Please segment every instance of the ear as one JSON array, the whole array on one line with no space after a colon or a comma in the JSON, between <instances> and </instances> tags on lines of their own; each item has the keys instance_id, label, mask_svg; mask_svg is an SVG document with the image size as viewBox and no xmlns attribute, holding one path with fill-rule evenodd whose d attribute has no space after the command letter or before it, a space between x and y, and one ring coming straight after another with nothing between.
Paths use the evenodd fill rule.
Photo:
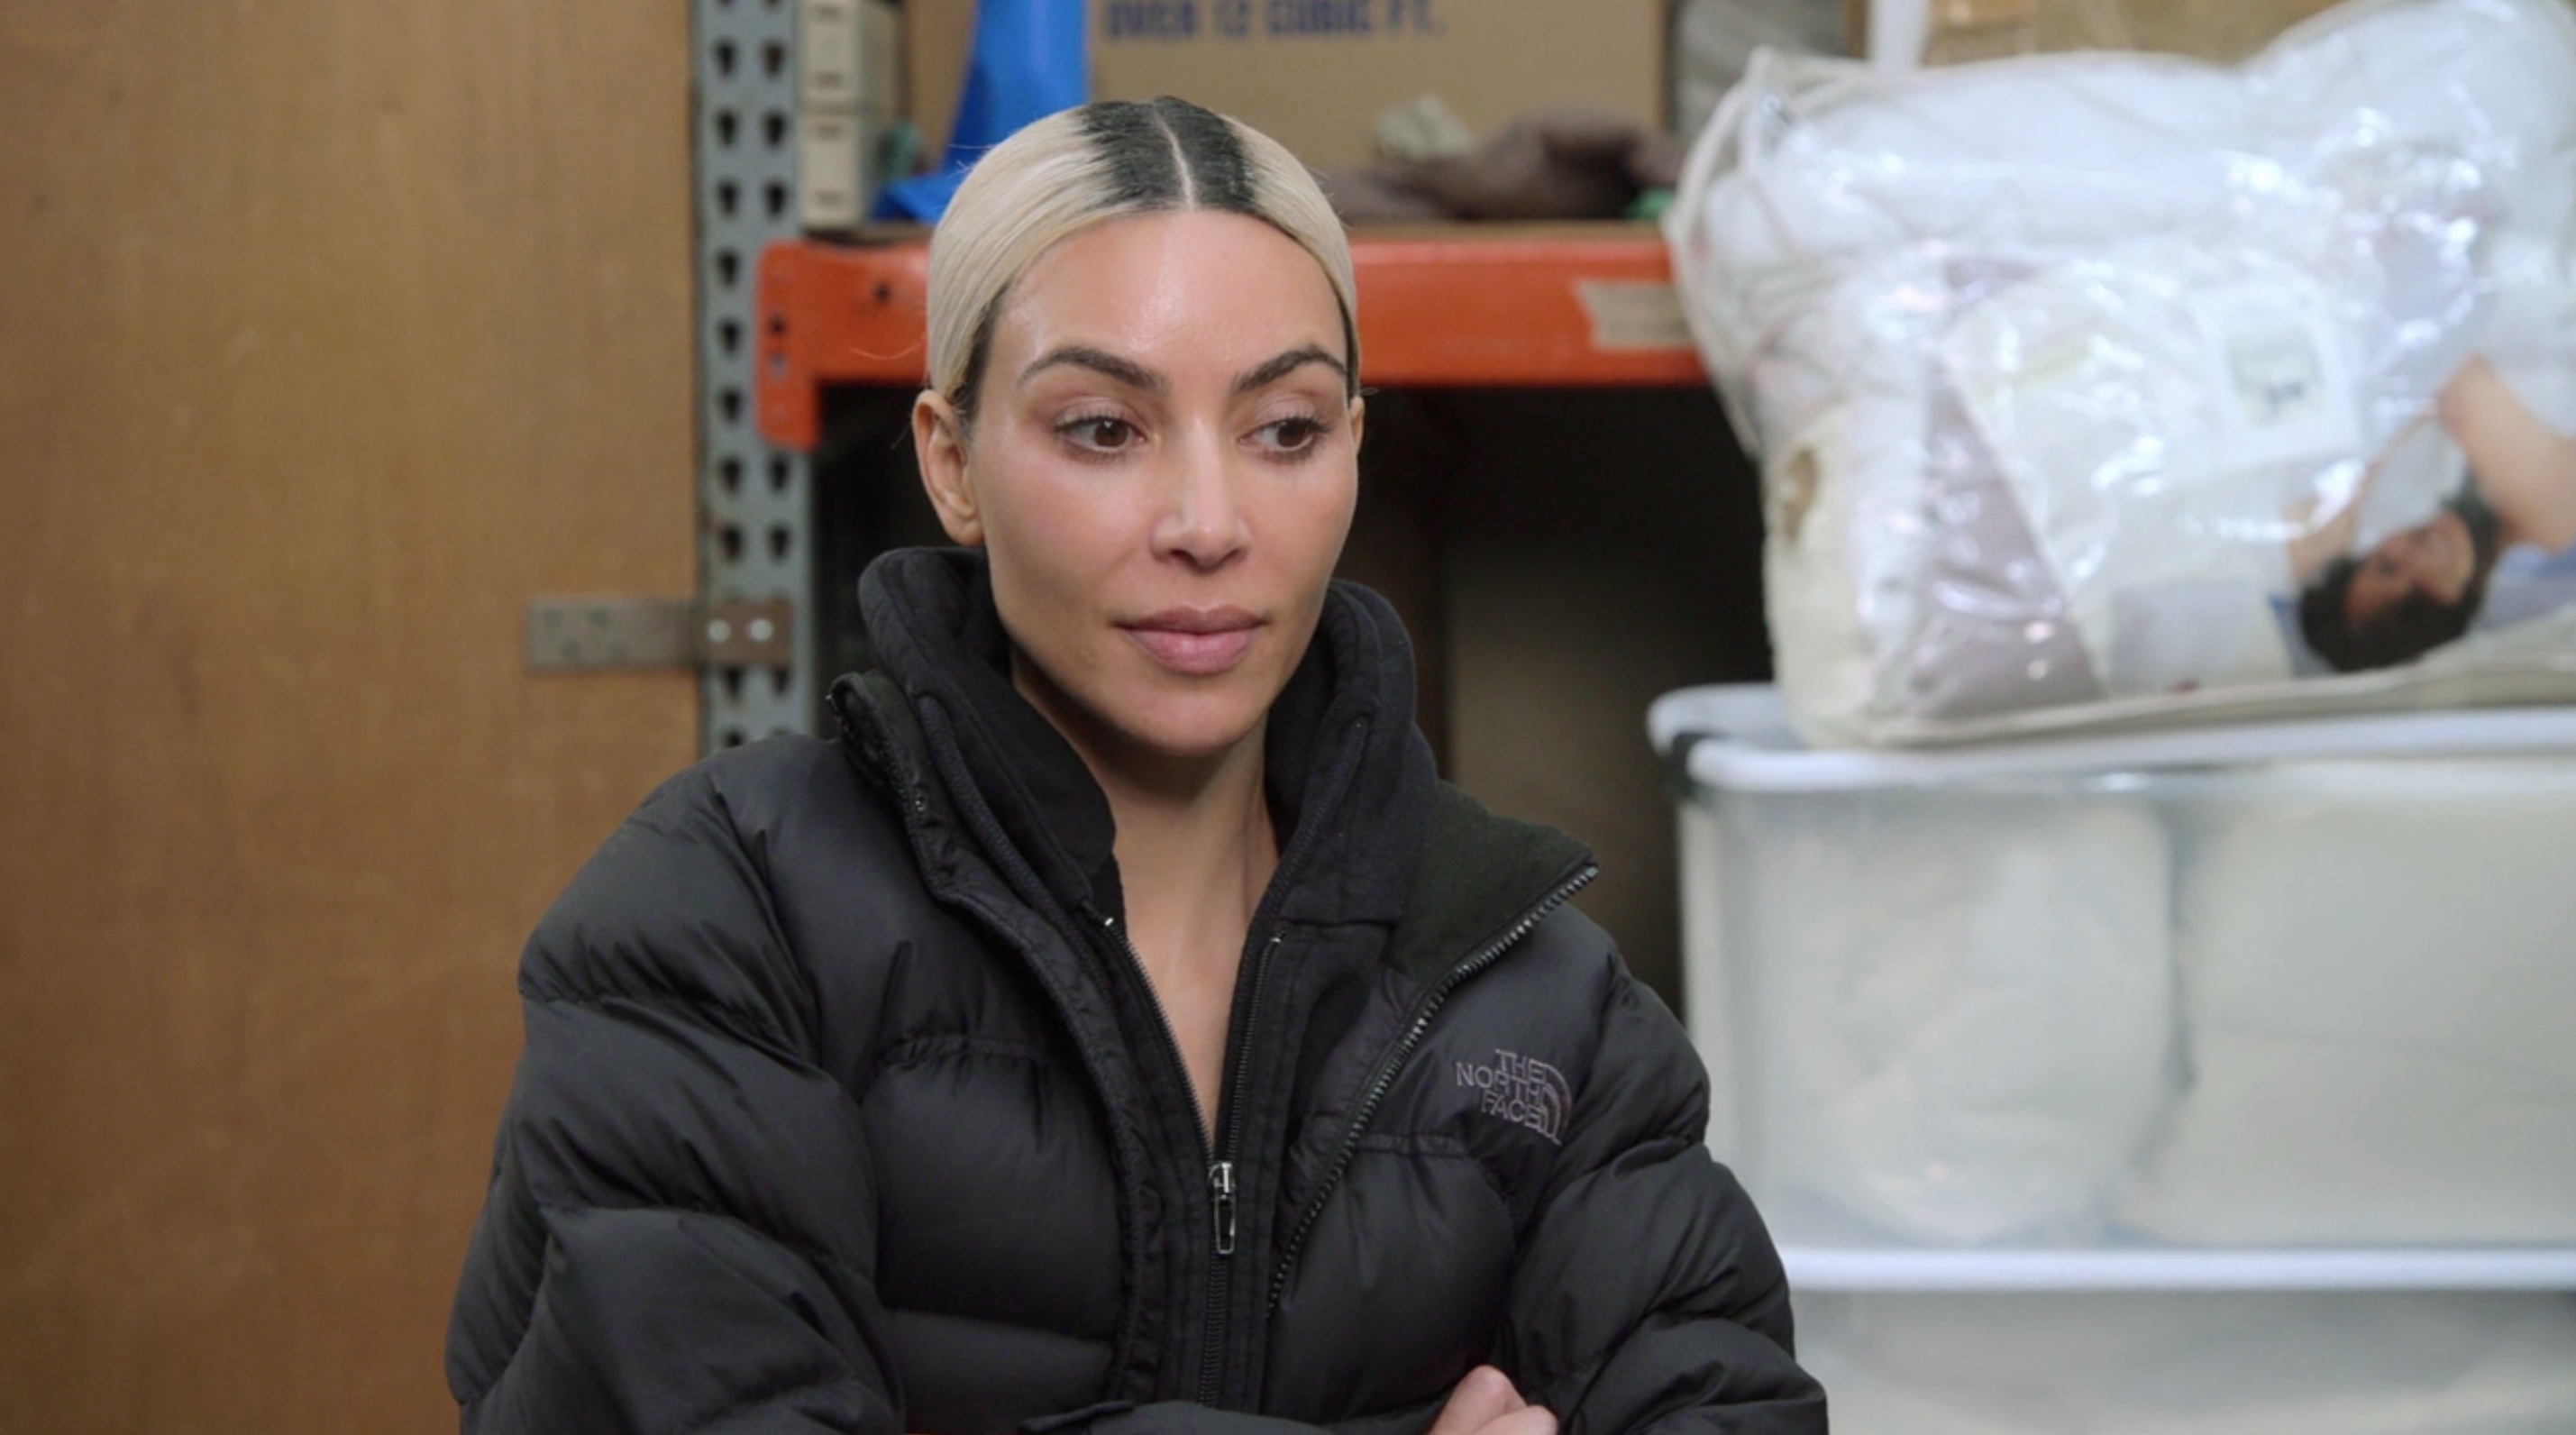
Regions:
<instances>
[{"instance_id":1,"label":"ear","mask_svg":"<svg viewBox=\"0 0 2576 1435\"><path fill-rule=\"evenodd\" d=\"M1349 401L1348 418L1354 452L1360 448L1364 434L1366 407L1364 396L1354 395Z\"/></svg>"},{"instance_id":2,"label":"ear","mask_svg":"<svg viewBox=\"0 0 2576 1435\"><path fill-rule=\"evenodd\" d=\"M928 389L917 396L911 418L917 461L925 491L950 539L961 546L979 547L983 539L980 515L968 471L964 423L949 398Z\"/></svg>"}]
</instances>

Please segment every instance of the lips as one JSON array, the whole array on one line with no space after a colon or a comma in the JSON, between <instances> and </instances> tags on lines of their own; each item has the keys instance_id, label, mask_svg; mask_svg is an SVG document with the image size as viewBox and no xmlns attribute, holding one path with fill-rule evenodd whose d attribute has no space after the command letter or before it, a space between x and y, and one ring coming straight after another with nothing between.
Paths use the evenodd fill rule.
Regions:
<instances>
[{"instance_id":1,"label":"lips","mask_svg":"<svg viewBox=\"0 0 2576 1435\"><path fill-rule=\"evenodd\" d=\"M1237 608L1198 609L1177 607L1119 626L1155 662L1174 673L1192 676L1212 676L1232 669L1247 655L1262 624L1256 616Z\"/></svg>"}]
</instances>

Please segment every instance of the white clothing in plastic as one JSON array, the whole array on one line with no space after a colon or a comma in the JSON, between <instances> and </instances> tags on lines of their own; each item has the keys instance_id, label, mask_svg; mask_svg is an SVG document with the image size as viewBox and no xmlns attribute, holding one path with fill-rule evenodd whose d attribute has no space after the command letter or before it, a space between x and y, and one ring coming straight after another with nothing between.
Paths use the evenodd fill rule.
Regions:
<instances>
[{"instance_id":1,"label":"white clothing in plastic","mask_svg":"<svg viewBox=\"0 0 2576 1435\"><path fill-rule=\"evenodd\" d=\"M2290 550L2366 496L2354 551L2428 515L2460 480L2459 452L2427 424L2436 391L2474 353L2483 353L2546 419L2576 419L2576 315L2576 19L2559 0L2357 0L2296 29L2239 69L2148 56L2055 55L1895 76L1836 61L1762 55L1701 136L1668 226L1690 325L1741 433L1761 457L1770 523L1765 570L1779 681L1803 733L1818 742L1931 740L2166 713L2363 702L2443 666L2537 673L2576 695L2576 650L2438 651L2405 671L2321 679L2298 637Z\"/></svg>"}]
</instances>

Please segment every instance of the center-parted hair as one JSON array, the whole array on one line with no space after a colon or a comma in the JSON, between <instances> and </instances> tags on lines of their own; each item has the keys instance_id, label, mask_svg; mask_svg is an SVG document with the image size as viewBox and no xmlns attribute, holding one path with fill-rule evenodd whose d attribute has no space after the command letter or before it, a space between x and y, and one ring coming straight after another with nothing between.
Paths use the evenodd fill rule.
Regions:
<instances>
[{"instance_id":1,"label":"center-parted hair","mask_svg":"<svg viewBox=\"0 0 2576 1435\"><path fill-rule=\"evenodd\" d=\"M930 240L928 289L928 382L971 420L998 314L1011 289L1038 258L1060 242L1098 223L1132 215L1185 211L1231 212L1263 220L1296 242L1320 264L1337 298L1352 381L1358 373L1354 283L1348 242L1340 222L1309 171L1282 145L1246 125L1184 101L1165 96L1149 102L1102 101L1049 116L1017 132L983 157L964 180Z\"/></svg>"}]
</instances>

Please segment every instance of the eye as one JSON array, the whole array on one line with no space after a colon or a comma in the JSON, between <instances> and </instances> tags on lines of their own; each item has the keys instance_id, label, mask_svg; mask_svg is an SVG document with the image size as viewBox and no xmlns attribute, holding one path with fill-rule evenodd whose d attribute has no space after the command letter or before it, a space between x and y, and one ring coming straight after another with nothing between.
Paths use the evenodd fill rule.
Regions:
<instances>
[{"instance_id":1,"label":"eye","mask_svg":"<svg viewBox=\"0 0 2576 1435\"><path fill-rule=\"evenodd\" d=\"M1298 415L1274 421L1256 430L1256 437L1263 448L1277 456L1300 457L1312 450L1327 431L1327 425L1312 416Z\"/></svg>"},{"instance_id":2,"label":"eye","mask_svg":"<svg viewBox=\"0 0 2576 1435\"><path fill-rule=\"evenodd\" d=\"M1054 429L1060 439L1079 450L1095 454L1111 454L1133 446L1139 437L1135 425L1113 415L1093 414L1065 419Z\"/></svg>"}]
</instances>

